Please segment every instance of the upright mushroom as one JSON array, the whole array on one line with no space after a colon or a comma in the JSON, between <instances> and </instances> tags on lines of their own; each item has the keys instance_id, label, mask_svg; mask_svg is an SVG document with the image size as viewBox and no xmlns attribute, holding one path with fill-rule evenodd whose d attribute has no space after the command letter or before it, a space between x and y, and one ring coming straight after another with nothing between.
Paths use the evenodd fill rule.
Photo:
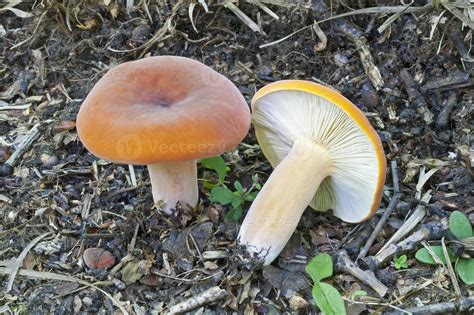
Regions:
<instances>
[{"instance_id":1,"label":"upright mushroom","mask_svg":"<svg viewBox=\"0 0 474 315\"><path fill-rule=\"evenodd\" d=\"M354 105L336 91L312 82L296 80L274 82L268 85L257 92L252 101L252 119L261 149L274 168L272 173L254 201L242 224L239 234L239 243L247 245L248 250L255 253L266 264L270 264L279 254L293 233L307 205L318 211L333 209L334 215L347 222L356 223L370 218L379 206L386 172L386 162L381 142L377 134L361 111Z\"/></svg>"},{"instance_id":2,"label":"upright mushroom","mask_svg":"<svg viewBox=\"0 0 474 315\"><path fill-rule=\"evenodd\" d=\"M196 206L198 199L196 160L216 155L231 149L237 145L246 135L250 126L250 113L247 103L237 88L228 79L201 63L188 58L171 56L159 56L123 63L111 69L97 83L82 103L77 119L77 128L80 139L87 149L99 157L119 163L148 165L154 201L163 201L161 210L170 214L178 201L184 205Z\"/></svg>"}]
</instances>

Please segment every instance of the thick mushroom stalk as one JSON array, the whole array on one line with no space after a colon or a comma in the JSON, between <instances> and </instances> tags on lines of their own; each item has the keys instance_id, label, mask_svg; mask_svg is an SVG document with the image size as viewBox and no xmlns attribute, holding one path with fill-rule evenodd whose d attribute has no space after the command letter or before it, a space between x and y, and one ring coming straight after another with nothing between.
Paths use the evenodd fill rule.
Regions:
<instances>
[{"instance_id":1,"label":"thick mushroom stalk","mask_svg":"<svg viewBox=\"0 0 474 315\"><path fill-rule=\"evenodd\" d=\"M244 220L239 233L239 240L241 244L247 245L248 250L257 254L258 258L263 260L265 266L270 264L281 252L295 230L304 211L311 201L323 180L331 174L331 161L328 151L321 145L317 144L306 138L303 137L296 139L288 155L278 164L257 196Z\"/></svg>"},{"instance_id":2,"label":"thick mushroom stalk","mask_svg":"<svg viewBox=\"0 0 474 315\"><path fill-rule=\"evenodd\" d=\"M198 195L197 176L197 169L195 159L190 161L165 163L159 163L148 165L148 168L151 182L153 198L155 203L164 202L159 206L160 210L168 214L172 214L172 210L176 208L176 205L179 201L183 206L188 205L194 207L197 205L199 197Z\"/></svg>"}]
</instances>

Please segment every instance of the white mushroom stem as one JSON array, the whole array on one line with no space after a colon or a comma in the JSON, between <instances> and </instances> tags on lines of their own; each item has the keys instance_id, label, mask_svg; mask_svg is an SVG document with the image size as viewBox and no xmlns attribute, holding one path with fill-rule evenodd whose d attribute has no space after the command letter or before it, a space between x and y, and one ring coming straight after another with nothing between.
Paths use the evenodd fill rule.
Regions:
<instances>
[{"instance_id":1,"label":"white mushroom stem","mask_svg":"<svg viewBox=\"0 0 474 315\"><path fill-rule=\"evenodd\" d=\"M183 205L189 205L193 207L197 206L198 200L197 171L196 160L192 160L191 161L164 163L160 163L148 165L148 168L151 181L153 198L156 204L163 202L163 205L159 207L165 213L171 214L176 207L178 201Z\"/></svg>"},{"instance_id":2,"label":"white mushroom stem","mask_svg":"<svg viewBox=\"0 0 474 315\"><path fill-rule=\"evenodd\" d=\"M257 254L258 258L263 260L265 265L270 264L280 253L294 232L303 213L314 196L324 178L330 175L331 161L328 151L322 146L314 143L306 138L298 138L294 143L292 148L288 154L276 167L253 203L244 220L239 233L239 240L241 244L247 245L247 250Z\"/></svg>"}]
</instances>

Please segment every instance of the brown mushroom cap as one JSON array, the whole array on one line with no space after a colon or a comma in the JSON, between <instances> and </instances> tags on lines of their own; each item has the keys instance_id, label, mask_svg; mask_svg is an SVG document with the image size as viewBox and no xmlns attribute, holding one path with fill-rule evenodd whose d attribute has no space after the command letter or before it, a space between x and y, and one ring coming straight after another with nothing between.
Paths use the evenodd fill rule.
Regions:
<instances>
[{"instance_id":1,"label":"brown mushroom cap","mask_svg":"<svg viewBox=\"0 0 474 315\"><path fill-rule=\"evenodd\" d=\"M197 61L188 58L171 56L161 56L142 59L121 64L108 71L87 96L80 109L77 119L77 128L80 139L89 151L102 158L113 161L130 164L152 164L162 162L193 160L213 156L233 148L246 136L250 125L250 112L246 101L232 82L212 69Z\"/></svg>"}]
</instances>

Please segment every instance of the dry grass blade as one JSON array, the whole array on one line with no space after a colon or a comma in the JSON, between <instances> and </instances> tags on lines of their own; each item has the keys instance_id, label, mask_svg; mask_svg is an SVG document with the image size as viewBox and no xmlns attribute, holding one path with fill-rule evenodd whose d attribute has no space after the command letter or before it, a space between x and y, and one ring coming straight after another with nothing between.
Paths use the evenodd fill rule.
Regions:
<instances>
[{"instance_id":1,"label":"dry grass blade","mask_svg":"<svg viewBox=\"0 0 474 315\"><path fill-rule=\"evenodd\" d=\"M10 277L7 285L6 292L7 292L11 291L15 278L20 268L23 264L23 262L29 251L41 240L52 233L51 232L47 232L38 236L34 239L27 245L16 259L14 259L8 267L10 271Z\"/></svg>"},{"instance_id":2,"label":"dry grass blade","mask_svg":"<svg viewBox=\"0 0 474 315\"><path fill-rule=\"evenodd\" d=\"M393 13L397 13L403 11L404 14L411 13L421 13L429 11L434 8L430 5L426 5L422 7L413 7L407 8L404 6L394 6L380 7L366 8L352 11L329 17L318 22L319 24L325 22L344 17L363 14L377 14L386 13L384 14ZM280 43L297 34L313 26L313 24L310 24L282 38L275 41L264 44L259 46L259 48L263 48L271 46Z\"/></svg>"},{"instance_id":3,"label":"dry grass blade","mask_svg":"<svg viewBox=\"0 0 474 315\"><path fill-rule=\"evenodd\" d=\"M457 278L453 268L452 265L447 249L445 244L444 237L443 237L441 241L442 249L443 249L443 253L447 263L447 269L457 295L460 296L462 295L461 292Z\"/></svg>"},{"instance_id":4,"label":"dry grass blade","mask_svg":"<svg viewBox=\"0 0 474 315\"><path fill-rule=\"evenodd\" d=\"M424 241L423 240L422 244L429 253L433 259L436 263L444 268L446 268L443 262L433 250L431 246L428 242Z\"/></svg>"},{"instance_id":5,"label":"dry grass blade","mask_svg":"<svg viewBox=\"0 0 474 315\"><path fill-rule=\"evenodd\" d=\"M274 19L278 21L279 20L279 16L275 13L269 8L259 0L247 0L247 1L252 3L256 5L270 16Z\"/></svg>"},{"instance_id":6,"label":"dry grass blade","mask_svg":"<svg viewBox=\"0 0 474 315\"><path fill-rule=\"evenodd\" d=\"M14 49L19 47L23 45L28 42L34 38L43 19L48 11L46 10L45 10L40 17L40 18L31 36L17 44L13 45L10 49Z\"/></svg>"},{"instance_id":7,"label":"dry grass blade","mask_svg":"<svg viewBox=\"0 0 474 315\"><path fill-rule=\"evenodd\" d=\"M414 1L415 0L412 0L411 3L406 6L405 9L402 10L396 13L390 17L377 29L379 33L380 33L384 32L387 27L389 26L402 15L413 5Z\"/></svg>"},{"instance_id":8,"label":"dry grass blade","mask_svg":"<svg viewBox=\"0 0 474 315\"><path fill-rule=\"evenodd\" d=\"M249 17L237 7L237 6L230 2L225 3L225 7L232 11L239 19L253 31L256 32L263 33L263 32L259 26Z\"/></svg>"},{"instance_id":9,"label":"dry grass blade","mask_svg":"<svg viewBox=\"0 0 474 315\"><path fill-rule=\"evenodd\" d=\"M3 12L8 11L12 12L14 14L18 17L23 18L28 18L33 16L33 14L32 14L16 8L14 8L15 6L23 2L24 1L16 0L9 0L11 1L7 1L6 5L1 8L0 9L0 14Z\"/></svg>"},{"instance_id":10,"label":"dry grass blade","mask_svg":"<svg viewBox=\"0 0 474 315\"><path fill-rule=\"evenodd\" d=\"M173 6L171 14L167 19L163 25L155 34L152 38L145 43L137 47L132 49L122 50L118 50L108 47L107 49L113 52L120 53L127 53L142 50L140 56L144 55L148 49L156 43L167 38L166 33L175 29L172 26L173 21L179 10L184 0L180 0Z\"/></svg>"},{"instance_id":11,"label":"dry grass blade","mask_svg":"<svg viewBox=\"0 0 474 315\"><path fill-rule=\"evenodd\" d=\"M413 213L396 232L378 252L376 255L380 254L392 244L397 242L403 238L406 235L425 217L426 213L425 206L421 205L418 205ZM428 203L431 198L431 193L427 191L424 195L421 200L423 202Z\"/></svg>"},{"instance_id":12,"label":"dry grass blade","mask_svg":"<svg viewBox=\"0 0 474 315\"><path fill-rule=\"evenodd\" d=\"M42 272L23 269L18 270L18 275L30 278L40 279L47 280L54 280L78 283L95 289L99 291L112 301L114 305L115 305L120 309L123 314L128 315L128 311L122 306L120 302L113 298L110 294L93 284L88 283L88 282L71 276L65 275L49 272ZM12 275L12 271L10 268L0 267L0 274L8 275Z\"/></svg>"},{"instance_id":13,"label":"dry grass blade","mask_svg":"<svg viewBox=\"0 0 474 315\"><path fill-rule=\"evenodd\" d=\"M470 10L474 9L474 5L469 3L465 4L457 2L441 1L440 4L449 11L471 29L474 29L474 20L470 19L469 13L469 9ZM467 14L462 14L464 13L457 8L460 7L466 9Z\"/></svg>"}]
</instances>

